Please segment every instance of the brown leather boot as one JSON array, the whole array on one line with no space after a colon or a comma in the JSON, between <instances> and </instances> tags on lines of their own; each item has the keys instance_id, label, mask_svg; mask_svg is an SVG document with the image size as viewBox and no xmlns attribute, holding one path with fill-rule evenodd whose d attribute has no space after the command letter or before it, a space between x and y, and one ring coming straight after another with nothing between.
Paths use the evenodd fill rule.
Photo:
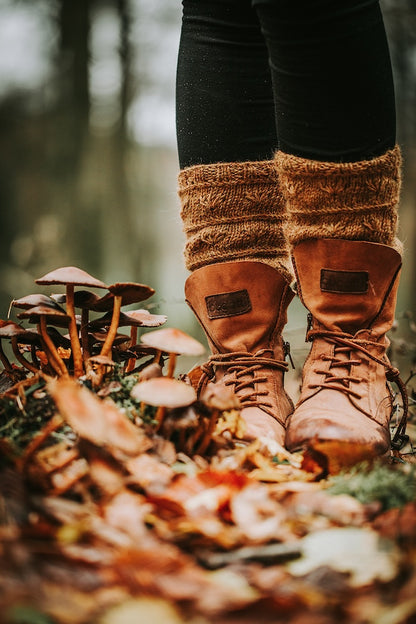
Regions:
<instances>
[{"instance_id":1,"label":"brown leather boot","mask_svg":"<svg viewBox=\"0 0 416 624\"><path fill-rule=\"evenodd\" d=\"M238 261L212 264L195 270L187 280L185 287L186 300L198 319L206 334L213 354L203 367L197 390L200 394L209 381L231 387L239 399L242 407L241 414L247 425L246 437L250 439L265 436L271 437L284 444L286 419L293 409L293 404L283 388L283 380L287 365L285 361L286 347L282 337L282 329L287 319L287 307L293 297L289 284L277 269L261 262Z\"/></svg>"},{"instance_id":2,"label":"brown leather boot","mask_svg":"<svg viewBox=\"0 0 416 624\"><path fill-rule=\"evenodd\" d=\"M392 412L392 399L386 378L398 377L398 371L392 368L386 355L389 339L385 336L393 323L401 260L400 254L392 248L378 243L333 239L314 239L301 241L294 249L293 258L300 298L311 314L311 325L306 338L314 343L304 366L301 396L294 412L289 419L286 436L286 447L292 451L305 447L311 440L318 439L329 443L341 441L362 444L370 455L382 455L390 451L389 424ZM403 432L401 427L397 434L396 443Z\"/></svg>"}]
</instances>

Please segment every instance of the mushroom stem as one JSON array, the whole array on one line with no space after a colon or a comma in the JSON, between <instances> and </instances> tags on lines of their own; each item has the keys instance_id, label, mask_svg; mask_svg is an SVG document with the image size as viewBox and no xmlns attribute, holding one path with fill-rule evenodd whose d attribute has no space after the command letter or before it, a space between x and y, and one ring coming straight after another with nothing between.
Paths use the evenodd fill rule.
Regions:
<instances>
[{"instance_id":1,"label":"mushroom stem","mask_svg":"<svg viewBox=\"0 0 416 624\"><path fill-rule=\"evenodd\" d=\"M18 346L18 337L14 335L11 339L11 343L14 355L19 362L29 371L34 373L38 373L39 369L33 364L27 361L21 353Z\"/></svg>"},{"instance_id":2,"label":"mushroom stem","mask_svg":"<svg viewBox=\"0 0 416 624\"><path fill-rule=\"evenodd\" d=\"M31 346L31 357L33 365L37 367L39 371L40 366L36 353L37 346L34 342Z\"/></svg>"},{"instance_id":3,"label":"mushroom stem","mask_svg":"<svg viewBox=\"0 0 416 624\"><path fill-rule=\"evenodd\" d=\"M136 345L137 341L138 329L136 325L132 325L130 333L130 340L129 347L132 347Z\"/></svg>"},{"instance_id":4,"label":"mushroom stem","mask_svg":"<svg viewBox=\"0 0 416 624\"><path fill-rule=\"evenodd\" d=\"M84 371L82 354L75 314L74 301L74 287L71 283L66 286L66 309L67 313L70 318L69 325L69 333L71 344L72 355L73 359L74 375L77 378L81 376Z\"/></svg>"},{"instance_id":5,"label":"mushroom stem","mask_svg":"<svg viewBox=\"0 0 416 624\"><path fill-rule=\"evenodd\" d=\"M130 337L129 348L133 347L137 342L137 326L133 325L130 332ZM125 372L127 373L131 372L134 368L136 363L136 358L129 358L126 365Z\"/></svg>"},{"instance_id":6,"label":"mushroom stem","mask_svg":"<svg viewBox=\"0 0 416 624\"><path fill-rule=\"evenodd\" d=\"M81 313L81 331L80 329L81 337L82 353L84 362L90 358L89 339L88 327L89 319L89 310L86 308L82 308Z\"/></svg>"},{"instance_id":7,"label":"mushroom stem","mask_svg":"<svg viewBox=\"0 0 416 624\"><path fill-rule=\"evenodd\" d=\"M43 315L40 318L38 329L45 347L45 352L49 355L50 363L53 368L58 375L59 376L64 376L69 375L64 362L60 356L54 344L47 331L47 326L46 319Z\"/></svg>"},{"instance_id":8,"label":"mushroom stem","mask_svg":"<svg viewBox=\"0 0 416 624\"><path fill-rule=\"evenodd\" d=\"M159 406L157 410L155 415L156 425L156 431L159 431L163 423L166 413L166 407L164 406Z\"/></svg>"},{"instance_id":9,"label":"mushroom stem","mask_svg":"<svg viewBox=\"0 0 416 624\"><path fill-rule=\"evenodd\" d=\"M177 356L174 352L169 354L168 366L167 377L169 378L173 378L176 362Z\"/></svg>"},{"instance_id":10,"label":"mushroom stem","mask_svg":"<svg viewBox=\"0 0 416 624\"><path fill-rule=\"evenodd\" d=\"M219 409L212 409L209 422L206 430L202 439L195 452L195 453L200 455L204 453L208 447L211 440L212 436L218 417L219 413Z\"/></svg>"},{"instance_id":11,"label":"mushroom stem","mask_svg":"<svg viewBox=\"0 0 416 624\"><path fill-rule=\"evenodd\" d=\"M13 372L13 368L4 351L0 339L0 359L6 371L11 372L9 373Z\"/></svg>"},{"instance_id":12,"label":"mushroom stem","mask_svg":"<svg viewBox=\"0 0 416 624\"><path fill-rule=\"evenodd\" d=\"M121 306L122 300L122 296L116 295L114 297L114 302L112 318L110 326L104 343L102 347L100 355L107 356L110 354L115 337L116 337L119 323Z\"/></svg>"}]
</instances>

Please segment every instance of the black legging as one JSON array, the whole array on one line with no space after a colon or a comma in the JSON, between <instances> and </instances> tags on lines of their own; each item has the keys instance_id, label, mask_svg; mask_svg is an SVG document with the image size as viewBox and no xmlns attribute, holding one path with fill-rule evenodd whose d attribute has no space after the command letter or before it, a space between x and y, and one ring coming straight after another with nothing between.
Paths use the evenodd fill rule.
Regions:
<instances>
[{"instance_id":1,"label":"black legging","mask_svg":"<svg viewBox=\"0 0 416 624\"><path fill-rule=\"evenodd\" d=\"M395 145L395 103L389 50L378 0L183 0L183 21L177 71L177 134L180 168L198 164L270 159L277 148L294 155L333 162L358 161L380 155Z\"/></svg>"}]
</instances>

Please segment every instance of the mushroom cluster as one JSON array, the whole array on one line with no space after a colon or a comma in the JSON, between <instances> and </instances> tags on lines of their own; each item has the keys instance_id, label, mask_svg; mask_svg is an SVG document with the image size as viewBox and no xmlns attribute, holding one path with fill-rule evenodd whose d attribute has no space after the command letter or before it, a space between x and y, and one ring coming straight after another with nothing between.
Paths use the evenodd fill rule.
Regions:
<instances>
[{"instance_id":1,"label":"mushroom cluster","mask_svg":"<svg viewBox=\"0 0 416 624\"><path fill-rule=\"evenodd\" d=\"M220 391L216 386L212 388L213 397L198 397L190 378L174 379L176 360L179 355L200 357L206 350L202 344L179 329L173 328L158 328L166 322L166 316L153 314L145 309L122 311L123 306L139 304L155 293L148 285L129 282L119 282L107 285L77 267L61 267L36 280L39 285L56 287L61 286L64 292L51 294L35 293L12 301L9 312L15 309L17 318L32 326L28 329L11 319L0 321L0 358L4 369L0 376L0 396L23 400L28 386L38 387L38 381L48 394L59 382L86 385L104 400L108 397L124 411L129 403L133 406L129 417L138 424L145 422L151 424L153 432L171 439L183 451L204 453L216 438L217 423L223 418L222 428L232 433L236 426L222 417L228 413L239 413L239 405L231 391L226 390L226 396L217 396ZM2 346L2 340L9 340L16 362L11 362ZM138 328L153 329L138 337ZM221 443L229 444L229 437L225 436ZM96 289L107 292L97 294Z\"/></svg>"},{"instance_id":2,"label":"mushroom cluster","mask_svg":"<svg viewBox=\"0 0 416 624\"><path fill-rule=\"evenodd\" d=\"M167 330L165 335L138 342L138 328L156 328L166 323L166 316L153 314L144 309L121 311L122 306L141 303L154 294L154 289L144 284L129 282L119 282L107 285L78 267L62 267L50 272L36 280L37 284L43 286L63 287L66 292L49 294L38 293L12 300L10 310L17 309L17 319L26 321L31 327L27 329L11 319L0 321L0 359L6 372L12 380L17 378L16 372L27 376L31 373L46 377L69 377L88 379L95 388L99 385L107 372L118 364L126 374L139 371L153 361L159 365L169 356L168 376L172 378L175 359L178 353L202 353L203 346L178 330ZM17 363L12 363L2 347L2 340L9 340ZM106 290L102 296L96 294L95 289ZM128 328L127 334L120 332L120 328ZM144 362L137 362L145 357L149 358Z\"/></svg>"}]
</instances>

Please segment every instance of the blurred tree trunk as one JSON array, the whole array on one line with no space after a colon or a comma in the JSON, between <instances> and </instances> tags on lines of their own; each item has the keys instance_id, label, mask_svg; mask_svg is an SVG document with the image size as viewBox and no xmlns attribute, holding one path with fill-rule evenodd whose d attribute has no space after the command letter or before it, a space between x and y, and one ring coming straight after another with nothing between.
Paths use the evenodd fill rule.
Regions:
<instances>
[{"instance_id":1,"label":"blurred tree trunk","mask_svg":"<svg viewBox=\"0 0 416 624\"><path fill-rule=\"evenodd\" d=\"M59 17L61 57L59 62L61 87L60 92L60 103L65 119L64 131L65 135L63 143L68 149L68 168L74 172L79 162L88 128L90 104L89 87L89 49L90 15L92 0L60 0L60 8Z\"/></svg>"},{"instance_id":2,"label":"blurred tree trunk","mask_svg":"<svg viewBox=\"0 0 416 624\"><path fill-rule=\"evenodd\" d=\"M416 312L416 290L414 286L416 277L416 121L416 0L381 0L390 47L392 59L396 90L397 120L397 133L398 141L401 146L404 158L404 174L400 216L401 230L406 252L404 267L399 294L398 314L403 313L406 308Z\"/></svg>"}]
</instances>

